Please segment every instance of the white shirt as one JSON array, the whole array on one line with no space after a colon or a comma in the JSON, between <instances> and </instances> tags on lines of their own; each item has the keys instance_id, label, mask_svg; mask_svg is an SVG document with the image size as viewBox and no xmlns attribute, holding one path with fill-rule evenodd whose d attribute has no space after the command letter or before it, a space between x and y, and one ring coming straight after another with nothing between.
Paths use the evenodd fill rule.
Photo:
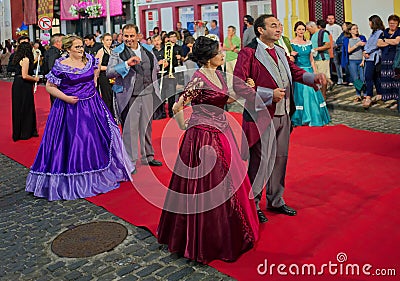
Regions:
<instances>
[{"instance_id":1,"label":"white shirt","mask_svg":"<svg viewBox=\"0 0 400 281\"><path fill-rule=\"evenodd\" d=\"M137 56L141 59L142 59L141 50L141 46L138 42L138 48L136 49L131 48L131 49L135 54Z\"/></svg>"},{"instance_id":2,"label":"white shirt","mask_svg":"<svg viewBox=\"0 0 400 281\"><path fill-rule=\"evenodd\" d=\"M34 56L35 61L37 59L38 59L39 54L41 56L42 55L40 49L34 49L33 47L32 52Z\"/></svg>"},{"instance_id":3,"label":"white shirt","mask_svg":"<svg viewBox=\"0 0 400 281\"><path fill-rule=\"evenodd\" d=\"M332 38L334 42L334 45L337 39L340 35L342 32L342 28L337 24L335 24L331 25L327 24L325 29L332 35Z\"/></svg>"},{"instance_id":4,"label":"white shirt","mask_svg":"<svg viewBox=\"0 0 400 281\"><path fill-rule=\"evenodd\" d=\"M260 44L263 48L264 50L268 48L268 49L272 49L275 47L270 47L263 42L258 38L256 38L256 39L259 45Z\"/></svg>"},{"instance_id":5,"label":"white shirt","mask_svg":"<svg viewBox=\"0 0 400 281\"><path fill-rule=\"evenodd\" d=\"M135 54L137 56L141 59L140 60L142 59L141 50L141 46L142 45L138 44L138 48L136 49L131 48L131 49ZM125 64L126 68L129 68L130 67L126 61Z\"/></svg>"}]
</instances>

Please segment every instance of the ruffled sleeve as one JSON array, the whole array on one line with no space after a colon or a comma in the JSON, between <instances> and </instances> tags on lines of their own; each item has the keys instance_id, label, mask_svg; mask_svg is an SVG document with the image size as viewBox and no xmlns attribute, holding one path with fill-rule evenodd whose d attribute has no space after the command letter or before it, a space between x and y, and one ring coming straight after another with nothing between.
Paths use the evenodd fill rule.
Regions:
<instances>
[{"instance_id":1,"label":"ruffled sleeve","mask_svg":"<svg viewBox=\"0 0 400 281\"><path fill-rule=\"evenodd\" d=\"M60 68L60 59L57 59L53 67L49 73L45 76L47 80L48 81L53 84L60 86L60 85L62 81L62 73L63 73Z\"/></svg>"},{"instance_id":2,"label":"ruffled sleeve","mask_svg":"<svg viewBox=\"0 0 400 281\"><path fill-rule=\"evenodd\" d=\"M200 87L201 81L197 74L196 76L197 73L195 73L191 81L189 81L184 90L183 94L184 102L185 102L188 100L192 100L198 96L201 92L202 85Z\"/></svg>"},{"instance_id":3,"label":"ruffled sleeve","mask_svg":"<svg viewBox=\"0 0 400 281\"><path fill-rule=\"evenodd\" d=\"M99 59L100 58L93 57L95 56L90 55L92 60L93 66L94 69L98 69L99 67L99 62L100 64Z\"/></svg>"}]
</instances>

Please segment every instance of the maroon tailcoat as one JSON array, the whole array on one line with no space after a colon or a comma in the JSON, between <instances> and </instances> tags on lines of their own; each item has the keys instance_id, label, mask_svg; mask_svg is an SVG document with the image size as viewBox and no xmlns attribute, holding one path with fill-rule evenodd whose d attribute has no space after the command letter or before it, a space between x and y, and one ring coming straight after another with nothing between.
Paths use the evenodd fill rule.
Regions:
<instances>
[{"instance_id":1,"label":"maroon tailcoat","mask_svg":"<svg viewBox=\"0 0 400 281\"><path fill-rule=\"evenodd\" d=\"M234 87L235 93L246 99L244 117L242 126L250 148L260 139L260 134L262 134L269 125L275 113L276 103L272 102L272 94L274 89L279 88L276 81L277 77L273 77L272 66L267 58L269 55L267 51L262 49L261 45L254 39L251 44L244 48L240 51L234 71ZM289 58L282 47L275 45L275 49L278 57L284 64L290 83L290 116L295 112L295 106L293 96L293 81L313 86L314 82L314 75L309 73L297 66ZM248 78L252 78L255 83L255 88L250 88L243 82ZM265 105L262 110L260 105ZM264 91L260 91L261 87Z\"/></svg>"}]
</instances>

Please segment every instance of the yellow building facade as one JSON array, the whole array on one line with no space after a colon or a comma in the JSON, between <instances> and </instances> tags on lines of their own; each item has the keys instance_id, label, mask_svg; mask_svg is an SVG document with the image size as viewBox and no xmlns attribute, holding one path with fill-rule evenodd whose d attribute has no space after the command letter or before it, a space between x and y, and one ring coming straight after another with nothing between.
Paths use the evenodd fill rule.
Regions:
<instances>
[{"instance_id":1,"label":"yellow building facade","mask_svg":"<svg viewBox=\"0 0 400 281\"><path fill-rule=\"evenodd\" d=\"M293 32L292 28L295 22L300 21L306 22L311 20L318 19L316 15L312 15L311 11L324 8L324 13L320 14L326 14L326 8L322 5L332 5L330 10L338 12L337 11L335 4L340 6L344 15L343 17L343 21L354 22L360 25L362 30L367 35L369 31L368 24L368 18L373 14L378 14L386 24L387 17L391 14L395 14L400 15L400 0L382 0L378 1L374 0L342 0L338 1L308 0L286 0L282 1L277 1L278 10L282 13L277 17L283 20L285 33L289 37L293 37Z\"/></svg>"}]
</instances>

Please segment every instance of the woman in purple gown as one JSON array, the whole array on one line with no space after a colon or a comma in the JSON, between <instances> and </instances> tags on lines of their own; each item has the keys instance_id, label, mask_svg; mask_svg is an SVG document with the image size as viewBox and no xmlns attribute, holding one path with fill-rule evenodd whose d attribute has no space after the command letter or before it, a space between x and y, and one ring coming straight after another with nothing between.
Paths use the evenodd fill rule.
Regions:
<instances>
[{"instance_id":1,"label":"woman in purple gown","mask_svg":"<svg viewBox=\"0 0 400 281\"><path fill-rule=\"evenodd\" d=\"M48 80L46 88L49 93L57 98L52 106L41 143L35 160L27 179L26 190L39 197L44 197L50 200L69 200L88 197L107 192L118 187L120 182L130 180L131 165L123 145L119 130L107 108L95 88L95 71L98 67L98 60L84 53L82 38L70 34L63 39L63 45L69 54L68 58L59 58L50 73L46 76Z\"/></svg>"},{"instance_id":2,"label":"woman in purple gown","mask_svg":"<svg viewBox=\"0 0 400 281\"><path fill-rule=\"evenodd\" d=\"M157 232L159 243L168 245L170 251L180 254L189 259L203 263L208 263L215 259L227 261L234 261L244 252L253 247L258 238L258 220L254 202L249 196L252 192L244 165L240 157L238 148L224 112L225 103L233 101L227 96L228 88L222 75L216 68L224 63L224 57L219 50L218 42L201 35L196 41L193 47L193 55L202 66L193 76L192 80L187 85L183 94L173 108L176 119L183 130L186 126L182 116L184 104L191 102L193 111L180 147L178 156L165 201Z\"/></svg>"}]
</instances>

